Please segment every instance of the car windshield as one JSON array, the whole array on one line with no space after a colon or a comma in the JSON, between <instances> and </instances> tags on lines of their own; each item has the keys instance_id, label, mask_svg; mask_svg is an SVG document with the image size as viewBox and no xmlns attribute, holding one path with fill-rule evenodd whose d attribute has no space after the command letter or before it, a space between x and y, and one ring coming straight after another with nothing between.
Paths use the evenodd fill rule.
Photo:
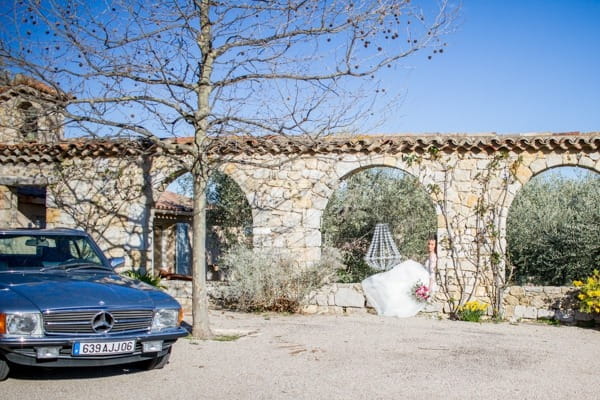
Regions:
<instances>
[{"instance_id":1,"label":"car windshield","mask_svg":"<svg viewBox=\"0 0 600 400\"><path fill-rule=\"evenodd\" d=\"M43 270L86 266L95 267L104 267L101 257L87 237L74 235L50 235L46 236L40 235L17 234L0 236L0 270L29 269L39 269Z\"/></svg>"}]
</instances>

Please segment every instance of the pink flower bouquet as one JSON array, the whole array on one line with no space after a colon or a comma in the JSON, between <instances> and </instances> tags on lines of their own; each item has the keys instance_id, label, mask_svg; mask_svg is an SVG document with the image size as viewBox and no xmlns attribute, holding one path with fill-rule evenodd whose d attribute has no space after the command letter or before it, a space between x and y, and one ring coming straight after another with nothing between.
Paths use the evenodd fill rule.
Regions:
<instances>
[{"instance_id":1,"label":"pink flower bouquet","mask_svg":"<svg viewBox=\"0 0 600 400\"><path fill-rule=\"evenodd\" d=\"M420 281L418 281L413 287L412 293L415 299L419 302L426 302L430 299L431 293L429 288Z\"/></svg>"}]
</instances>

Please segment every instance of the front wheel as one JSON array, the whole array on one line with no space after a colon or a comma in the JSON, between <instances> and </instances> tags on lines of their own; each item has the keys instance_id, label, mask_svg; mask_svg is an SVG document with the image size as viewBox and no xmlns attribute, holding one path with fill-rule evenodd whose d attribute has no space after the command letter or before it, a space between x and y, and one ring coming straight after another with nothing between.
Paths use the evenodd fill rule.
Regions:
<instances>
[{"instance_id":1,"label":"front wheel","mask_svg":"<svg viewBox=\"0 0 600 400\"><path fill-rule=\"evenodd\" d=\"M168 352L165 354L161 356L159 356L147 361L145 361L143 365L145 370L161 369L165 366L166 366L169 361L169 360L171 353L172 348L169 348Z\"/></svg>"},{"instance_id":2,"label":"front wheel","mask_svg":"<svg viewBox=\"0 0 600 400\"><path fill-rule=\"evenodd\" d=\"M0 357L0 381L4 381L8 376L10 369L8 362Z\"/></svg>"}]
</instances>

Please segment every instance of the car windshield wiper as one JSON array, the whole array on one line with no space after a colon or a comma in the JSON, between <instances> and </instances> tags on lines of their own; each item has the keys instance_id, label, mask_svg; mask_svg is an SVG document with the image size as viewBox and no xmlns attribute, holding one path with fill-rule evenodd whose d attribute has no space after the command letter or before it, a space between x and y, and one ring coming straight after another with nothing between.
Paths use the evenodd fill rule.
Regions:
<instances>
[{"instance_id":1,"label":"car windshield wiper","mask_svg":"<svg viewBox=\"0 0 600 400\"><path fill-rule=\"evenodd\" d=\"M55 265L50 266L46 267L40 269L41 272L60 269L69 270L69 271L83 269L100 269L105 270L112 271L112 269L103 265L88 261L72 260L74 261L69 261Z\"/></svg>"}]
</instances>

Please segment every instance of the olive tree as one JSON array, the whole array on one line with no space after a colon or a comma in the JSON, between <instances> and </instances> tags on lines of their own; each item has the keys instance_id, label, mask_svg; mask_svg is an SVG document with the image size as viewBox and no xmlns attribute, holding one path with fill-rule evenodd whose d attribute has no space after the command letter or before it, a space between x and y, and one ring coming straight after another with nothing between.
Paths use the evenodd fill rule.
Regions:
<instances>
[{"instance_id":1,"label":"olive tree","mask_svg":"<svg viewBox=\"0 0 600 400\"><path fill-rule=\"evenodd\" d=\"M436 232L436 216L433 204L425 189L415 177L393 168L372 168L356 173L344 181L331 197L323 216L322 230L325 243L341 250L344 256L345 270L339 272L339 280L357 283L373 272L362 258L367 252L376 223L385 223L389 225L400 253L403 259L412 259L423 262L427 255L425 247L428 237Z\"/></svg>"},{"instance_id":2,"label":"olive tree","mask_svg":"<svg viewBox=\"0 0 600 400\"><path fill-rule=\"evenodd\" d=\"M322 135L343 131L348 132L372 112L376 96L391 92L393 88L381 79L380 72L418 51L428 57L442 53L444 44L440 38L450 30L456 9L443 0L437 2L400 0L264 1L175 0L167 2L152 0L109 0L98 2L79 0L13 0L0 10L3 28L0 34L0 66L12 73L22 73L68 94L56 104L63 114L67 135L144 137L167 151L175 149L188 156L175 159L194 176L193 267L193 336L209 336L204 257L206 190L208 177L220 160L209 156L219 137L226 135ZM189 135L192 140L175 142L163 139Z\"/></svg>"},{"instance_id":3,"label":"olive tree","mask_svg":"<svg viewBox=\"0 0 600 400\"><path fill-rule=\"evenodd\" d=\"M508 217L507 237L509 258L515 267L515 280L517 284L532 283L546 285L569 285L574 279L582 279L590 275L600 264L600 203L600 174L590 173L579 176L567 176L559 174L544 173L535 177L523 187L513 202Z\"/></svg>"}]
</instances>

